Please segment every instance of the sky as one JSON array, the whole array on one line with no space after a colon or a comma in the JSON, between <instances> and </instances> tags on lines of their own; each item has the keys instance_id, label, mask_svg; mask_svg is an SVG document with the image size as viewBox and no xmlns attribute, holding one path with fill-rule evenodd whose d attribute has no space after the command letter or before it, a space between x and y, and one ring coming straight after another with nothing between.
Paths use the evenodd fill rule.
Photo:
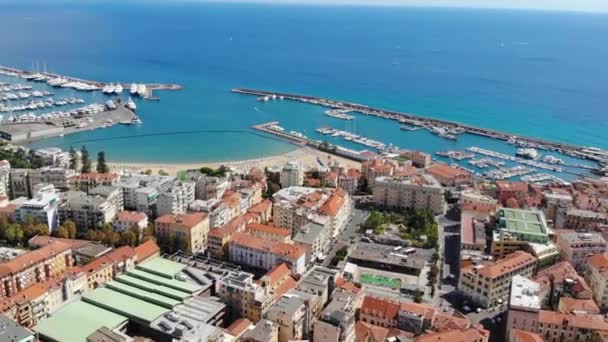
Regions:
<instances>
[{"instance_id":1,"label":"sky","mask_svg":"<svg viewBox=\"0 0 608 342\"><path fill-rule=\"evenodd\" d=\"M551 10L570 11L599 12L608 12L608 0L208 0L206 1L240 3L244 2L255 3L272 3L295 4L358 5L413 6L465 7L494 8L527 9Z\"/></svg>"}]
</instances>

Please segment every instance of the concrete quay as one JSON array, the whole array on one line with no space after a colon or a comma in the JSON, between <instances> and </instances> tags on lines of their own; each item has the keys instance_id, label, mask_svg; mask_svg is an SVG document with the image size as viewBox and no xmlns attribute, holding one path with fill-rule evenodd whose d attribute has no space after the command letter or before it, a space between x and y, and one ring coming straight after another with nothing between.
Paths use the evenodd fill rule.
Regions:
<instances>
[{"instance_id":1,"label":"concrete quay","mask_svg":"<svg viewBox=\"0 0 608 342\"><path fill-rule=\"evenodd\" d=\"M488 137L505 141L514 141L526 143L536 147L551 150L556 150L576 157L588 159L600 162L608 162L608 151L593 149L586 147L572 144L550 141L538 138L523 136L507 132L478 127L462 123L444 120L425 117L409 113L399 112L374 108L360 104L317 97L271 91L242 88L234 88L231 92L247 95L257 96L259 100L268 100L268 98L277 98L319 105L333 109L343 109L394 120L404 123L410 123L420 126L436 125L445 127L451 129L461 130L467 133Z\"/></svg>"},{"instance_id":2,"label":"concrete quay","mask_svg":"<svg viewBox=\"0 0 608 342\"><path fill-rule=\"evenodd\" d=\"M96 113L92 115L86 114L78 115L67 118L49 119L51 120L17 123L4 123L0 124L0 139L16 143L25 143L40 139L58 136L108 127L118 124L131 124L137 121L138 119L134 112L121 104L114 110L109 110Z\"/></svg>"}]
</instances>

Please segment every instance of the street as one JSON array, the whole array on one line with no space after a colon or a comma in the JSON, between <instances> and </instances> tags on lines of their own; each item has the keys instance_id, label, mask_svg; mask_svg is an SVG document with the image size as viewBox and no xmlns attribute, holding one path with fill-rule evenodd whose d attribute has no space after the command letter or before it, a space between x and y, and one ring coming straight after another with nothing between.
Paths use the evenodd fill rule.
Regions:
<instances>
[{"instance_id":1,"label":"street","mask_svg":"<svg viewBox=\"0 0 608 342\"><path fill-rule=\"evenodd\" d=\"M344 229L341 233L336 239L332 241L330 249L328 252L326 257L322 264L324 266L329 266L337 251L341 249L344 246L348 246L351 244L351 240L356 240L360 236L359 231L359 227L366 219L369 214L369 211L355 208L353 206L349 220L346 225Z\"/></svg>"}]
</instances>

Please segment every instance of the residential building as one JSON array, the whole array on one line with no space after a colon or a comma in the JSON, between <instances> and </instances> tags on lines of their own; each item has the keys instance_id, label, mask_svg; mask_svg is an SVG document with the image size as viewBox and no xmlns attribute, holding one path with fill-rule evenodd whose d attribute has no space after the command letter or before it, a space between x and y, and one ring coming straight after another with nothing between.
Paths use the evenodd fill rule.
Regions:
<instances>
[{"instance_id":1,"label":"residential building","mask_svg":"<svg viewBox=\"0 0 608 342\"><path fill-rule=\"evenodd\" d=\"M398 164L395 160L384 159L375 159L364 161L361 165L361 176L367 184L368 189L373 190L377 178L382 177L386 177L393 176L395 170L398 166Z\"/></svg>"},{"instance_id":2,"label":"residential building","mask_svg":"<svg viewBox=\"0 0 608 342\"><path fill-rule=\"evenodd\" d=\"M35 222L46 224L49 228L49 232L54 231L58 226L58 195L53 192L37 193L33 198L29 199L25 198L19 198L12 202L16 207L14 214L14 221L18 223L24 223L31 219Z\"/></svg>"},{"instance_id":3,"label":"residential building","mask_svg":"<svg viewBox=\"0 0 608 342\"><path fill-rule=\"evenodd\" d=\"M188 175L188 180L194 182L195 182L195 198L202 200L209 200L213 199L217 200L221 199L225 191L229 189L230 183L226 178L209 176L196 171L197 172L190 172Z\"/></svg>"},{"instance_id":4,"label":"residential building","mask_svg":"<svg viewBox=\"0 0 608 342\"><path fill-rule=\"evenodd\" d=\"M477 191L468 189L469 190L463 190L460 194L459 205L462 211L470 211L478 213L493 214L497 210L498 206L498 201L491 196L482 193Z\"/></svg>"},{"instance_id":5,"label":"residential building","mask_svg":"<svg viewBox=\"0 0 608 342\"><path fill-rule=\"evenodd\" d=\"M436 163L436 164L426 168L425 171L426 173L431 175L444 186L456 186L471 182L471 174L465 170L447 165L442 163Z\"/></svg>"},{"instance_id":6,"label":"residential building","mask_svg":"<svg viewBox=\"0 0 608 342\"><path fill-rule=\"evenodd\" d=\"M120 179L120 175L113 173L102 173L92 172L90 173L84 173L74 176L69 179L69 183L72 190L88 193L89 190L101 185L108 186L116 186Z\"/></svg>"},{"instance_id":7,"label":"residential building","mask_svg":"<svg viewBox=\"0 0 608 342\"><path fill-rule=\"evenodd\" d=\"M154 240L150 239L135 247L136 258L138 263L143 263L144 261L153 259L160 256L160 247L156 244Z\"/></svg>"},{"instance_id":8,"label":"residential building","mask_svg":"<svg viewBox=\"0 0 608 342\"><path fill-rule=\"evenodd\" d=\"M445 204L444 191L439 182L429 175L413 175L413 176L397 178L389 177L380 177L375 180L375 184L373 188L373 199L374 203L380 206L397 209L407 209L428 210L435 214L443 213L445 209Z\"/></svg>"},{"instance_id":9,"label":"residential building","mask_svg":"<svg viewBox=\"0 0 608 342\"><path fill-rule=\"evenodd\" d=\"M28 329L21 326L7 316L0 315L0 327L3 327L0 331L0 341L21 342L33 342L37 340L35 333Z\"/></svg>"},{"instance_id":10,"label":"residential building","mask_svg":"<svg viewBox=\"0 0 608 342\"><path fill-rule=\"evenodd\" d=\"M537 263L537 259L528 253L521 251L517 251L499 260L492 264L486 265L474 265L466 267L461 270L461 275L459 281L458 290L467 297L484 308L490 308L504 303L508 298L512 277L516 275L531 276L534 272Z\"/></svg>"},{"instance_id":11,"label":"residential building","mask_svg":"<svg viewBox=\"0 0 608 342\"><path fill-rule=\"evenodd\" d=\"M507 342L544 342L544 340L540 335L533 333L529 331L525 331L521 330L513 329L510 334L510 338Z\"/></svg>"},{"instance_id":12,"label":"residential building","mask_svg":"<svg viewBox=\"0 0 608 342\"><path fill-rule=\"evenodd\" d=\"M599 254L604 254L607 250L607 244L601 234L597 233L580 233L575 231L568 230L564 231L560 231L558 235L557 242L561 250L563 258L571 263L578 272L584 272L587 266L587 260L590 255Z\"/></svg>"},{"instance_id":13,"label":"residential building","mask_svg":"<svg viewBox=\"0 0 608 342\"><path fill-rule=\"evenodd\" d=\"M319 212L330 218L329 219L328 231L327 234L328 238L336 238L345 228L352 209L351 199L349 194L338 188L337 190L333 191L325 203L319 208Z\"/></svg>"},{"instance_id":14,"label":"residential building","mask_svg":"<svg viewBox=\"0 0 608 342\"><path fill-rule=\"evenodd\" d=\"M10 176L11 166L9 161L7 160L0 160L0 195L10 196Z\"/></svg>"},{"instance_id":15,"label":"residential building","mask_svg":"<svg viewBox=\"0 0 608 342\"><path fill-rule=\"evenodd\" d=\"M541 286L539 283L522 276L517 275L512 278L510 292L506 326L506 340L511 340L511 333L516 329L527 331L536 331L538 315L542 305L541 294Z\"/></svg>"},{"instance_id":16,"label":"residential building","mask_svg":"<svg viewBox=\"0 0 608 342\"><path fill-rule=\"evenodd\" d=\"M411 160L412 164L417 167L420 168L425 168L429 166L431 164L432 160L432 156L429 154L424 152L418 151L404 151L400 153L400 155L405 158Z\"/></svg>"},{"instance_id":17,"label":"residential building","mask_svg":"<svg viewBox=\"0 0 608 342\"><path fill-rule=\"evenodd\" d=\"M503 181L495 181L496 186L497 198L498 202L502 204L506 204L507 200L511 198L516 198L520 197L524 195L528 192L528 184L523 182Z\"/></svg>"},{"instance_id":18,"label":"residential building","mask_svg":"<svg viewBox=\"0 0 608 342\"><path fill-rule=\"evenodd\" d=\"M595 332L608 332L608 324L602 315L574 314L564 314L551 311L539 310L537 329L534 332L543 337L545 341L550 342L573 341L590 341Z\"/></svg>"},{"instance_id":19,"label":"residential building","mask_svg":"<svg viewBox=\"0 0 608 342\"><path fill-rule=\"evenodd\" d=\"M148 218L146 214L141 212L131 211L121 211L117 213L112 222L113 229L117 231L122 232L130 230L136 228L141 237L143 231L148 227Z\"/></svg>"},{"instance_id":20,"label":"residential building","mask_svg":"<svg viewBox=\"0 0 608 342\"><path fill-rule=\"evenodd\" d=\"M59 213L60 223L69 220L75 223L78 228L82 231L101 228L105 223L111 223L116 214L123 209L120 205L122 196L120 189L113 187L109 187L105 193L106 196L98 195L90 195L81 191L69 191L62 194L59 206Z\"/></svg>"},{"instance_id":21,"label":"residential building","mask_svg":"<svg viewBox=\"0 0 608 342\"><path fill-rule=\"evenodd\" d=\"M320 318L314 321L313 337L312 342L355 342L355 327L356 295L352 293L342 290L336 290L332 295L332 301L324 308Z\"/></svg>"},{"instance_id":22,"label":"residential building","mask_svg":"<svg viewBox=\"0 0 608 342\"><path fill-rule=\"evenodd\" d=\"M294 274L302 274L305 270L305 251L300 247L284 243L268 241L245 234L237 232L232 235L232 239L229 244L229 260L234 263L265 270L269 270L281 263L285 263L290 265Z\"/></svg>"},{"instance_id":23,"label":"residential building","mask_svg":"<svg viewBox=\"0 0 608 342\"><path fill-rule=\"evenodd\" d=\"M479 251L483 252L486 248L486 227L489 226L489 219L478 219L476 214L464 210L461 215L461 232L460 236L461 240L461 249L468 250Z\"/></svg>"},{"instance_id":24,"label":"residential building","mask_svg":"<svg viewBox=\"0 0 608 342\"><path fill-rule=\"evenodd\" d=\"M278 324L265 319L258 322L253 329L249 330L242 335L240 341L247 342L279 342L279 328Z\"/></svg>"},{"instance_id":25,"label":"residential building","mask_svg":"<svg viewBox=\"0 0 608 342\"><path fill-rule=\"evenodd\" d=\"M275 227L262 224L253 223L246 226L246 230L248 234L254 237L265 240L274 242L287 243L291 243L291 234L289 230L282 228Z\"/></svg>"},{"instance_id":26,"label":"residential building","mask_svg":"<svg viewBox=\"0 0 608 342\"><path fill-rule=\"evenodd\" d=\"M330 189L320 189L305 187L290 187L279 191L273 195L273 225L279 227L289 229L293 237L301 227L310 222L321 222L328 221L332 227L332 233L342 231L346 217L350 211L350 198L342 190ZM324 207L324 204L331 199L330 203ZM327 215L336 213L334 217ZM331 196L337 192L333 197Z\"/></svg>"},{"instance_id":27,"label":"residential building","mask_svg":"<svg viewBox=\"0 0 608 342\"><path fill-rule=\"evenodd\" d=\"M10 170L10 177L11 196L12 198L25 197L30 198L34 196L34 187L39 184L52 184L57 190L65 191L69 189L69 181L76 172L73 170L48 166L37 169L16 169Z\"/></svg>"},{"instance_id":28,"label":"residential building","mask_svg":"<svg viewBox=\"0 0 608 342\"><path fill-rule=\"evenodd\" d=\"M354 168L350 168L343 173L338 174L338 187L345 191L350 195L353 195L357 191L361 174L359 170Z\"/></svg>"},{"instance_id":29,"label":"residential building","mask_svg":"<svg viewBox=\"0 0 608 342\"><path fill-rule=\"evenodd\" d=\"M237 232L244 231L246 223L242 217L238 217L227 224L210 230L208 236L208 247L209 253L212 257L220 259L228 259L229 243L232 238L232 234Z\"/></svg>"},{"instance_id":30,"label":"residential building","mask_svg":"<svg viewBox=\"0 0 608 342\"><path fill-rule=\"evenodd\" d=\"M592 299L592 290L584 279L579 275L571 264L567 261L563 261L551 266L542 269L531 279L541 284L541 294L540 296L543 301L543 307L557 308L559 298L566 296L578 299Z\"/></svg>"},{"instance_id":31,"label":"residential building","mask_svg":"<svg viewBox=\"0 0 608 342\"><path fill-rule=\"evenodd\" d=\"M606 214L589 210L571 209L566 212L566 219L564 224L564 228L568 229L572 229L578 231L591 231L600 226L608 223L608 220Z\"/></svg>"},{"instance_id":32,"label":"residential building","mask_svg":"<svg viewBox=\"0 0 608 342\"><path fill-rule=\"evenodd\" d=\"M195 200L195 183L191 182L175 182L172 187L159 194L156 200L156 214L159 216L170 214L177 215L181 215L186 213L190 203Z\"/></svg>"},{"instance_id":33,"label":"residential building","mask_svg":"<svg viewBox=\"0 0 608 342\"><path fill-rule=\"evenodd\" d=\"M430 333L414 338L414 342L435 342L448 341L477 342L487 342L489 339L489 331L479 328L468 328L462 329L445 331Z\"/></svg>"},{"instance_id":34,"label":"residential building","mask_svg":"<svg viewBox=\"0 0 608 342\"><path fill-rule=\"evenodd\" d=\"M209 217L210 224L210 228L214 228L223 226L229 222L229 214L228 207L225 202L217 199L201 200L197 199L190 203L189 210L193 212L205 212Z\"/></svg>"},{"instance_id":35,"label":"residential building","mask_svg":"<svg viewBox=\"0 0 608 342\"><path fill-rule=\"evenodd\" d=\"M304 171L302 166L296 161L290 161L281 169L280 179L281 187L286 188L296 186L302 186L304 179Z\"/></svg>"},{"instance_id":36,"label":"residential building","mask_svg":"<svg viewBox=\"0 0 608 342\"><path fill-rule=\"evenodd\" d=\"M159 195L166 192L171 192L174 194L164 198L161 202L162 210L167 210L167 208L187 208L187 206L193 199L190 186L181 184L176 178L168 176L137 174L133 173L131 174L123 174L116 185L122 189L125 209L135 211L144 212L150 218L155 218L159 216L157 207ZM176 186L177 190L171 190ZM180 197L184 194L184 198Z\"/></svg>"},{"instance_id":37,"label":"residential building","mask_svg":"<svg viewBox=\"0 0 608 342\"><path fill-rule=\"evenodd\" d=\"M293 239L294 245L302 247L306 253L305 263L309 264L314 261L319 257L327 250L331 240L327 236L327 227L324 226L317 223L311 222L300 228L300 229Z\"/></svg>"},{"instance_id":38,"label":"residential building","mask_svg":"<svg viewBox=\"0 0 608 342\"><path fill-rule=\"evenodd\" d=\"M167 239L173 236L184 243L188 252L197 253L204 252L207 247L207 241L209 230L209 221L207 215L200 213L192 213L194 214L176 215L165 215L160 217L155 220L155 229L157 238Z\"/></svg>"},{"instance_id":39,"label":"residential building","mask_svg":"<svg viewBox=\"0 0 608 342\"><path fill-rule=\"evenodd\" d=\"M597 254L589 257L587 264L587 270L585 274L585 278L589 285L593 293L593 296L602 310L608 309L608 254Z\"/></svg>"},{"instance_id":40,"label":"residential building","mask_svg":"<svg viewBox=\"0 0 608 342\"><path fill-rule=\"evenodd\" d=\"M284 296L280 298L278 302L271 306L264 316L268 320L278 324L278 342L286 342L296 340L302 340L305 338L306 328L306 309L304 301L300 298L295 296Z\"/></svg>"}]
</instances>

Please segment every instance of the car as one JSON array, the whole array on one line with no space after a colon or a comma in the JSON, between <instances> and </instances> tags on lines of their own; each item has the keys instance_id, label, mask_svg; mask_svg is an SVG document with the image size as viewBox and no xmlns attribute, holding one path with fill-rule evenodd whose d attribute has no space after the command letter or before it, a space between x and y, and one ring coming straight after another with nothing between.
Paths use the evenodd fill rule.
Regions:
<instances>
[{"instance_id":1,"label":"car","mask_svg":"<svg viewBox=\"0 0 608 342\"><path fill-rule=\"evenodd\" d=\"M466 313L471 311L470 307L466 305L462 307L462 310Z\"/></svg>"},{"instance_id":2,"label":"car","mask_svg":"<svg viewBox=\"0 0 608 342\"><path fill-rule=\"evenodd\" d=\"M482 311L482 309L481 308L477 308L476 311L477 313L481 313Z\"/></svg>"}]
</instances>

